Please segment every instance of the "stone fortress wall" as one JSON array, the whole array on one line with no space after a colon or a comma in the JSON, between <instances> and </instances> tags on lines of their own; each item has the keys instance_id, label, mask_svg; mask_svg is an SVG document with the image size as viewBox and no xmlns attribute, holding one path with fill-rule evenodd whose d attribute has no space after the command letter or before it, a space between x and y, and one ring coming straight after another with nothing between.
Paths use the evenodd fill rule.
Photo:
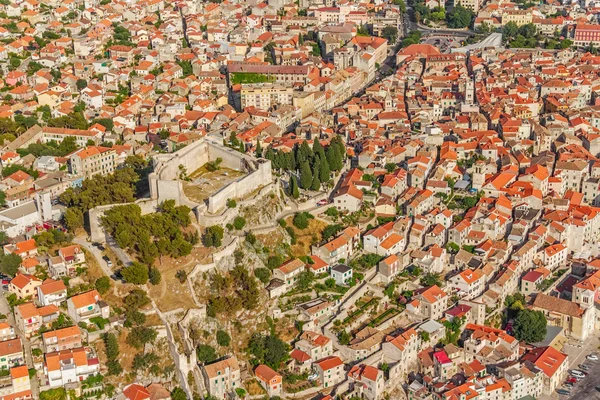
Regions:
<instances>
[{"instance_id":1,"label":"stone fortress wall","mask_svg":"<svg viewBox=\"0 0 600 400\"><path fill-rule=\"evenodd\" d=\"M272 183L271 161L267 160L254 158L222 145L217 140L205 137L201 140L185 147L175 153L158 155L154 157L154 172L149 175L151 199L157 199L160 204L163 200L173 199L179 204L185 204L193 208L198 208L197 215L206 213L214 214L226 208L227 199L241 199L262 187ZM202 204L192 202L185 196L179 176L181 172L180 164L189 174L209 162L217 160L221 158L221 166L235 170L247 173L235 181L225 186L212 195Z\"/></svg>"}]
</instances>

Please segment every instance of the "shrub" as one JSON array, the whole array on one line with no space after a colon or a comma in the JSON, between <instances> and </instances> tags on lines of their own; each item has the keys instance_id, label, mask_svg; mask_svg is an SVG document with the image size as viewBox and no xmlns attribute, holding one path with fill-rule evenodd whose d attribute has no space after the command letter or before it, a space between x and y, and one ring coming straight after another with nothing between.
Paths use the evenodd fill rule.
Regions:
<instances>
[{"instance_id":1,"label":"shrub","mask_svg":"<svg viewBox=\"0 0 600 400\"><path fill-rule=\"evenodd\" d=\"M161 274L157 267L151 267L149 271L149 282L153 285L158 285L161 281Z\"/></svg>"},{"instance_id":2,"label":"shrub","mask_svg":"<svg viewBox=\"0 0 600 400\"><path fill-rule=\"evenodd\" d=\"M298 213L294 216L293 220L293 224L296 228L301 229L306 229L308 226L309 221L308 214L304 212L300 213Z\"/></svg>"},{"instance_id":3,"label":"shrub","mask_svg":"<svg viewBox=\"0 0 600 400\"><path fill-rule=\"evenodd\" d=\"M228 199L226 203L227 207L230 208L235 208L237 205L237 203L235 199Z\"/></svg>"},{"instance_id":4,"label":"shrub","mask_svg":"<svg viewBox=\"0 0 600 400\"><path fill-rule=\"evenodd\" d=\"M229 346L231 339L227 332L226 332L222 330L218 330L216 336L217 342L220 346L225 347Z\"/></svg>"},{"instance_id":5,"label":"shrub","mask_svg":"<svg viewBox=\"0 0 600 400\"><path fill-rule=\"evenodd\" d=\"M245 218L239 216L234 219L233 225L236 230L240 230L243 229L246 224L246 222Z\"/></svg>"}]
</instances>

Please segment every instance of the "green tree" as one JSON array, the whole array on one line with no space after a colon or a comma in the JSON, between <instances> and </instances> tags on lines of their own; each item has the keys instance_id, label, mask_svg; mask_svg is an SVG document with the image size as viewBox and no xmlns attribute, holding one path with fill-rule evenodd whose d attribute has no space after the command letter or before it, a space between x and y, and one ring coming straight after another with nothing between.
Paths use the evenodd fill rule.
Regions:
<instances>
[{"instance_id":1,"label":"green tree","mask_svg":"<svg viewBox=\"0 0 600 400\"><path fill-rule=\"evenodd\" d=\"M9 254L0 254L0 271L4 274L13 277L17 274L19 268L22 262L22 258L16 254L11 253Z\"/></svg>"},{"instance_id":2,"label":"green tree","mask_svg":"<svg viewBox=\"0 0 600 400\"><path fill-rule=\"evenodd\" d=\"M293 220L293 224L296 228L301 229L305 229L309 226L309 221L308 214L304 212L303 212L295 214Z\"/></svg>"},{"instance_id":3,"label":"green tree","mask_svg":"<svg viewBox=\"0 0 600 400\"><path fill-rule=\"evenodd\" d=\"M148 275L149 277L149 282L153 285L158 285L161 281L161 274L157 267L150 267Z\"/></svg>"},{"instance_id":4,"label":"green tree","mask_svg":"<svg viewBox=\"0 0 600 400\"><path fill-rule=\"evenodd\" d=\"M250 340L247 351L254 358L250 361L256 365L261 364L265 364L276 370L280 369L283 364L289 359L289 345L281 340L279 337L273 334L265 335L259 333L255 333Z\"/></svg>"},{"instance_id":5,"label":"green tree","mask_svg":"<svg viewBox=\"0 0 600 400\"><path fill-rule=\"evenodd\" d=\"M71 232L75 232L78 228L83 228L84 224L84 216L82 210L78 208L67 208L63 218L64 218L64 222L66 226Z\"/></svg>"},{"instance_id":6,"label":"green tree","mask_svg":"<svg viewBox=\"0 0 600 400\"><path fill-rule=\"evenodd\" d=\"M435 285L441 286L441 278L439 274L427 273L427 274L421 277L421 285L427 287Z\"/></svg>"},{"instance_id":7,"label":"green tree","mask_svg":"<svg viewBox=\"0 0 600 400\"><path fill-rule=\"evenodd\" d=\"M395 43L398 36L398 31L397 27L393 26L386 26L383 30L381 36L387 39L389 43Z\"/></svg>"},{"instance_id":8,"label":"green tree","mask_svg":"<svg viewBox=\"0 0 600 400\"><path fill-rule=\"evenodd\" d=\"M217 359L217 355L215 350L212 346L204 344L200 344L196 349L197 358L200 363L204 364L209 363L214 360Z\"/></svg>"},{"instance_id":9,"label":"green tree","mask_svg":"<svg viewBox=\"0 0 600 400\"><path fill-rule=\"evenodd\" d=\"M77 89L80 91L87 87L87 81L84 79L77 79L76 84Z\"/></svg>"},{"instance_id":10,"label":"green tree","mask_svg":"<svg viewBox=\"0 0 600 400\"><path fill-rule=\"evenodd\" d=\"M300 186L305 190L309 189L312 183L312 174L309 163L306 161L301 164L300 175Z\"/></svg>"},{"instance_id":11,"label":"green tree","mask_svg":"<svg viewBox=\"0 0 600 400\"><path fill-rule=\"evenodd\" d=\"M157 336L157 331L152 328L140 326L137 326L132 328L127 336L126 340L127 344L136 348L142 348L145 344L154 342Z\"/></svg>"},{"instance_id":12,"label":"green tree","mask_svg":"<svg viewBox=\"0 0 600 400\"><path fill-rule=\"evenodd\" d=\"M541 311L536 311L525 309L519 312L515 320L513 330L516 338L520 341L524 341L527 343L534 343L542 341L545 337L547 332L547 321L544 315Z\"/></svg>"},{"instance_id":13,"label":"green tree","mask_svg":"<svg viewBox=\"0 0 600 400\"><path fill-rule=\"evenodd\" d=\"M292 197L292 198L297 199L299 198L299 190L295 175L292 175L290 181L290 193Z\"/></svg>"},{"instance_id":14,"label":"green tree","mask_svg":"<svg viewBox=\"0 0 600 400\"><path fill-rule=\"evenodd\" d=\"M224 233L222 226L215 225L207 228L206 232L204 236L204 245L207 247L221 247Z\"/></svg>"},{"instance_id":15,"label":"green tree","mask_svg":"<svg viewBox=\"0 0 600 400\"><path fill-rule=\"evenodd\" d=\"M341 345L347 345L350 343L351 339L351 337L349 333L345 330L341 330L338 335L338 339Z\"/></svg>"},{"instance_id":16,"label":"green tree","mask_svg":"<svg viewBox=\"0 0 600 400\"><path fill-rule=\"evenodd\" d=\"M137 262L133 262L129 267L125 267L121 270L121 274L123 278L126 282L141 285L146 284L149 278L149 271L147 266L143 264Z\"/></svg>"},{"instance_id":17,"label":"green tree","mask_svg":"<svg viewBox=\"0 0 600 400\"><path fill-rule=\"evenodd\" d=\"M319 174L318 166L315 166L312 173L313 177L312 182L310 188L313 191L317 191L320 189L321 183L320 179Z\"/></svg>"},{"instance_id":18,"label":"green tree","mask_svg":"<svg viewBox=\"0 0 600 400\"><path fill-rule=\"evenodd\" d=\"M129 293L123 300L125 305L128 309L137 310L149 304L150 304L150 300L146 293L143 289L137 288L133 288Z\"/></svg>"},{"instance_id":19,"label":"green tree","mask_svg":"<svg viewBox=\"0 0 600 400\"><path fill-rule=\"evenodd\" d=\"M474 16L473 12L466 8L461 5L456 5L451 11L446 14L446 20L449 28L456 28L460 29L469 27Z\"/></svg>"},{"instance_id":20,"label":"green tree","mask_svg":"<svg viewBox=\"0 0 600 400\"><path fill-rule=\"evenodd\" d=\"M187 400L187 395L185 391L181 388L180 387L176 387L172 390L171 395L171 400Z\"/></svg>"},{"instance_id":21,"label":"green tree","mask_svg":"<svg viewBox=\"0 0 600 400\"><path fill-rule=\"evenodd\" d=\"M102 276L104 277L101 277L96 280L94 285L97 291L102 295L107 294L110 289L111 284L110 279L110 278L106 276Z\"/></svg>"},{"instance_id":22,"label":"green tree","mask_svg":"<svg viewBox=\"0 0 600 400\"><path fill-rule=\"evenodd\" d=\"M216 334L216 339L219 346L226 347L230 345L231 339L229 335L226 331L220 330L218 330Z\"/></svg>"},{"instance_id":23,"label":"green tree","mask_svg":"<svg viewBox=\"0 0 600 400\"><path fill-rule=\"evenodd\" d=\"M264 284L266 285L270 282L271 274L270 270L266 268L255 268L254 271L255 276Z\"/></svg>"},{"instance_id":24,"label":"green tree","mask_svg":"<svg viewBox=\"0 0 600 400\"><path fill-rule=\"evenodd\" d=\"M245 227L246 223L246 219L240 216L236 216L233 222L233 225L236 230L241 230Z\"/></svg>"},{"instance_id":25,"label":"green tree","mask_svg":"<svg viewBox=\"0 0 600 400\"><path fill-rule=\"evenodd\" d=\"M301 291L305 291L309 289L314 281L315 277L312 271L306 270L299 274L296 283L296 287Z\"/></svg>"},{"instance_id":26,"label":"green tree","mask_svg":"<svg viewBox=\"0 0 600 400\"><path fill-rule=\"evenodd\" d=\"M503 26L502 31L503 39L506 41L513 39L518 33L519 29L518 25L514 22L510 21L512 22L509 22Z\"/></svg>"},{"instance_id":27,"label":"green tree","mask_svg":"<svg viewBox=\"0 0 600 400\"><path fill-rule=\"evenodd\" d=\"M114 333L106 333L103 337L105 348L105 352L108 360L116 360L119 355L119 348L118 341Z\"/></svg>"}]
</instances>

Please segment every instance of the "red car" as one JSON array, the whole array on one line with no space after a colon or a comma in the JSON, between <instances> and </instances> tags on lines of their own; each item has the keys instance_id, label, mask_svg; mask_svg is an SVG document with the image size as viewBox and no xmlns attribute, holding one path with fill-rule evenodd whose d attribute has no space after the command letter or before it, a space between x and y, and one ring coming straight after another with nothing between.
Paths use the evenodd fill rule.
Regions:
<instances>
[{"instance_id":1,"label":"red car","mask_svg":"<svg viewBox=\"0 0 600 400\"><path fill-rule=\"evenodd\" d=\"M567 382L572 383L576 383L577 381L578 380L574 377L569 377L567 380Z\"/></svg>"}]
</instances>

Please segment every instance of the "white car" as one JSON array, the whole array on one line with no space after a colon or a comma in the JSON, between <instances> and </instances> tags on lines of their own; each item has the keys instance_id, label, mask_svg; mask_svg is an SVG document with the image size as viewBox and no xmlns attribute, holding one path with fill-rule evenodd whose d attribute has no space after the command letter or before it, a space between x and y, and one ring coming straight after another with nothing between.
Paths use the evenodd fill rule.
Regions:
<instances>
[{"instance_id":1,"label":"white car","mask_svg":"<svg viewBox=\"0 0 600 400\"><path fill-rule=\"evenodd\" d=\"M576 369L571 371L571 375L577 378L584 378L585 376L585 374L581 371Z\"/></svg>"},{"instance_id":2,"label":"white car","mask_svg":"<svg viewBox=\"0 0 600 400\"><path fill-rule=\"evenodd\" d=\"M111 260L108 260L107 262L107 266L110 268L112 268L113 264Z\"/></svg>"},{"instance_id":3,"label":"white car","mask_svg":"<svg viewBox=\"0 0 600 400\"><path fill-rule=\"evenodd\" d=\"M599 357L595 354L590 354L586 356L586 359L592 361L598 361L599 359Z\"/></svg>"}]
</instances>

